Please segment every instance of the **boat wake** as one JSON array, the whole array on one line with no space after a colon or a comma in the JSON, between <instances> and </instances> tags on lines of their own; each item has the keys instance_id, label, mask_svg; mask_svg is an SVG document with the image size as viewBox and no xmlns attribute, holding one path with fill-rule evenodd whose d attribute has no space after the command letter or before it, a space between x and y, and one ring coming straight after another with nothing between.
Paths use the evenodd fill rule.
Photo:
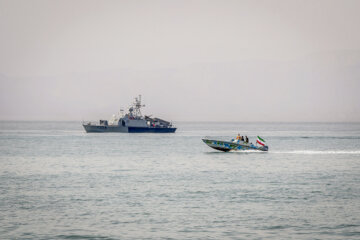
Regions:
<instances>
[{"instance_id":1,"label":"boat wake","mask_svg":"<svg viewBox=\"0 0 360 240\"><path fill-rule=\"evenodd\" d=\"M300 154L307 155L324 154L351 154L360 155L360 151L347 151L341 150L331 151L327 151L309 150L295 150L293 151L271 151L271 153L284 154Z\"/></svg>"},{"instance_id":2,"label":"boat wake","mask_svg":"<svg viewBox=\"0 0 360 240\"><path fill-rule=\"evenodd\" d=\"M249 150L232 150L228 152L230 153L267 153L266 151L262 151L247 149Z\"/></svg>"}]
</instances>

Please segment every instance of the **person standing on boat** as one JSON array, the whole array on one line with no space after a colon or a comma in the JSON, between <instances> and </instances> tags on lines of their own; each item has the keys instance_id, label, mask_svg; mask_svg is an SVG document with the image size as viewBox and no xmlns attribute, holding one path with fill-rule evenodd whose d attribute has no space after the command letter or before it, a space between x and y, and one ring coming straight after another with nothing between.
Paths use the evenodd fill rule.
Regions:
<instances>
[{"instance_id":1,"label":"person standing on boat","mask_svg":"<svg viewBox=\"0 0 360 240\"><path fill-rule=\"evenodd\" d=\"M236 138L236 140L241 140L241 137L239 132Z\"/></svg>"},{"instance_id":2,"label":"person standing on boat","mask_svg":"<svg viewBox=\"0 0 360 240\"><path fill-rule=\"evenodd\" d=\"M245 136L245 142L248 143L249 143L249 140L247 136Z\"/></svg>"}]
</instances>

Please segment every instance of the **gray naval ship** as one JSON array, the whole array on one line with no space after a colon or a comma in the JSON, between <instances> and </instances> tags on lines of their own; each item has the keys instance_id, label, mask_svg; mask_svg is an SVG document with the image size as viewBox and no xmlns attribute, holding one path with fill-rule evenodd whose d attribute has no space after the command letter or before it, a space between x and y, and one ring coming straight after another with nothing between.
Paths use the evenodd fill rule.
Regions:
<instances>
[{"instance_id":1,"label":"gray naval ship","mask_svg":"<svg viewBox=\"0 0 360 240\"><path fill-rule=\"evenodd\" d=\"M141 108L146 106L141 104L141 94L139 97L135 98L135 102L128 108L128 113L124 114L123 110L120 110L119 116L113 115L110 120L100 120L99 123L95 123L87 122L82 124L86 132L90 133L94 132L98 133L109 132L114 132L137 133L174 133L177 129L171 124L173 123L157 118L153 118L149 116L143 116L141 113Z\"/></svg>"}]
</instances>

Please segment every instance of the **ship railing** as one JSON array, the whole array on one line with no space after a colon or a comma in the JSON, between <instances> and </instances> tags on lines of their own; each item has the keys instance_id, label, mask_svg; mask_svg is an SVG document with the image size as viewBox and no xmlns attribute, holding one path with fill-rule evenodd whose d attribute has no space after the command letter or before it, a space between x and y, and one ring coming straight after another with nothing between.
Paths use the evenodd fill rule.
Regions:
<instances>
[{"instance_id":1,"label":"ship railing","mask_svg":"<svg viewBox=\"0 0 360 240\"><path fill-rule=\"evenodd\" d=\"M85 125L99 125L99 122L97 121L82 121L82 124Z\"/></svg>"},{"instance_id":2,"label":"ship railing","mask_svg":"<svg viewBox=\"0 0 360 240\"><path fill-rule=\"evenodd\" d=\"M174 126L170 125L156 124L149 123L151 124L149 125L148 123L148 127L151 128L171 128Z\"/></svg>"}]
</instances>

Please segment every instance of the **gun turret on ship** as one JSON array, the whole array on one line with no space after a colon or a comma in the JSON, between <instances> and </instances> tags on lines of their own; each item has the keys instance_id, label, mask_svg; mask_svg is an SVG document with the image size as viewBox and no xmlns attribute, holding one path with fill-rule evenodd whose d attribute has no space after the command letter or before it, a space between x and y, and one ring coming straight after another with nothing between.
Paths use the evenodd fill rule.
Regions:
<instances>
[{"instance_id":1,"label":"gun turret on ship","mask_svg":"<svg viewBox=\"0 0 360 240\"><path fill-rule=\"evenodd\" d=\"M125 115L121 109L119 117L115 115L109 120L100 120L98 124L96 124L89 122L82 124L86 132L96 132L100 133L105 132L116 132L139 133L175 133L176 129L171 122L158 118L153 118L149 116L143 116L141 112L141 108L146 106L141 104L141 94L139 97L135 98L135 102L129 107L128 111Z\"/></svg>"}]
</instances>

